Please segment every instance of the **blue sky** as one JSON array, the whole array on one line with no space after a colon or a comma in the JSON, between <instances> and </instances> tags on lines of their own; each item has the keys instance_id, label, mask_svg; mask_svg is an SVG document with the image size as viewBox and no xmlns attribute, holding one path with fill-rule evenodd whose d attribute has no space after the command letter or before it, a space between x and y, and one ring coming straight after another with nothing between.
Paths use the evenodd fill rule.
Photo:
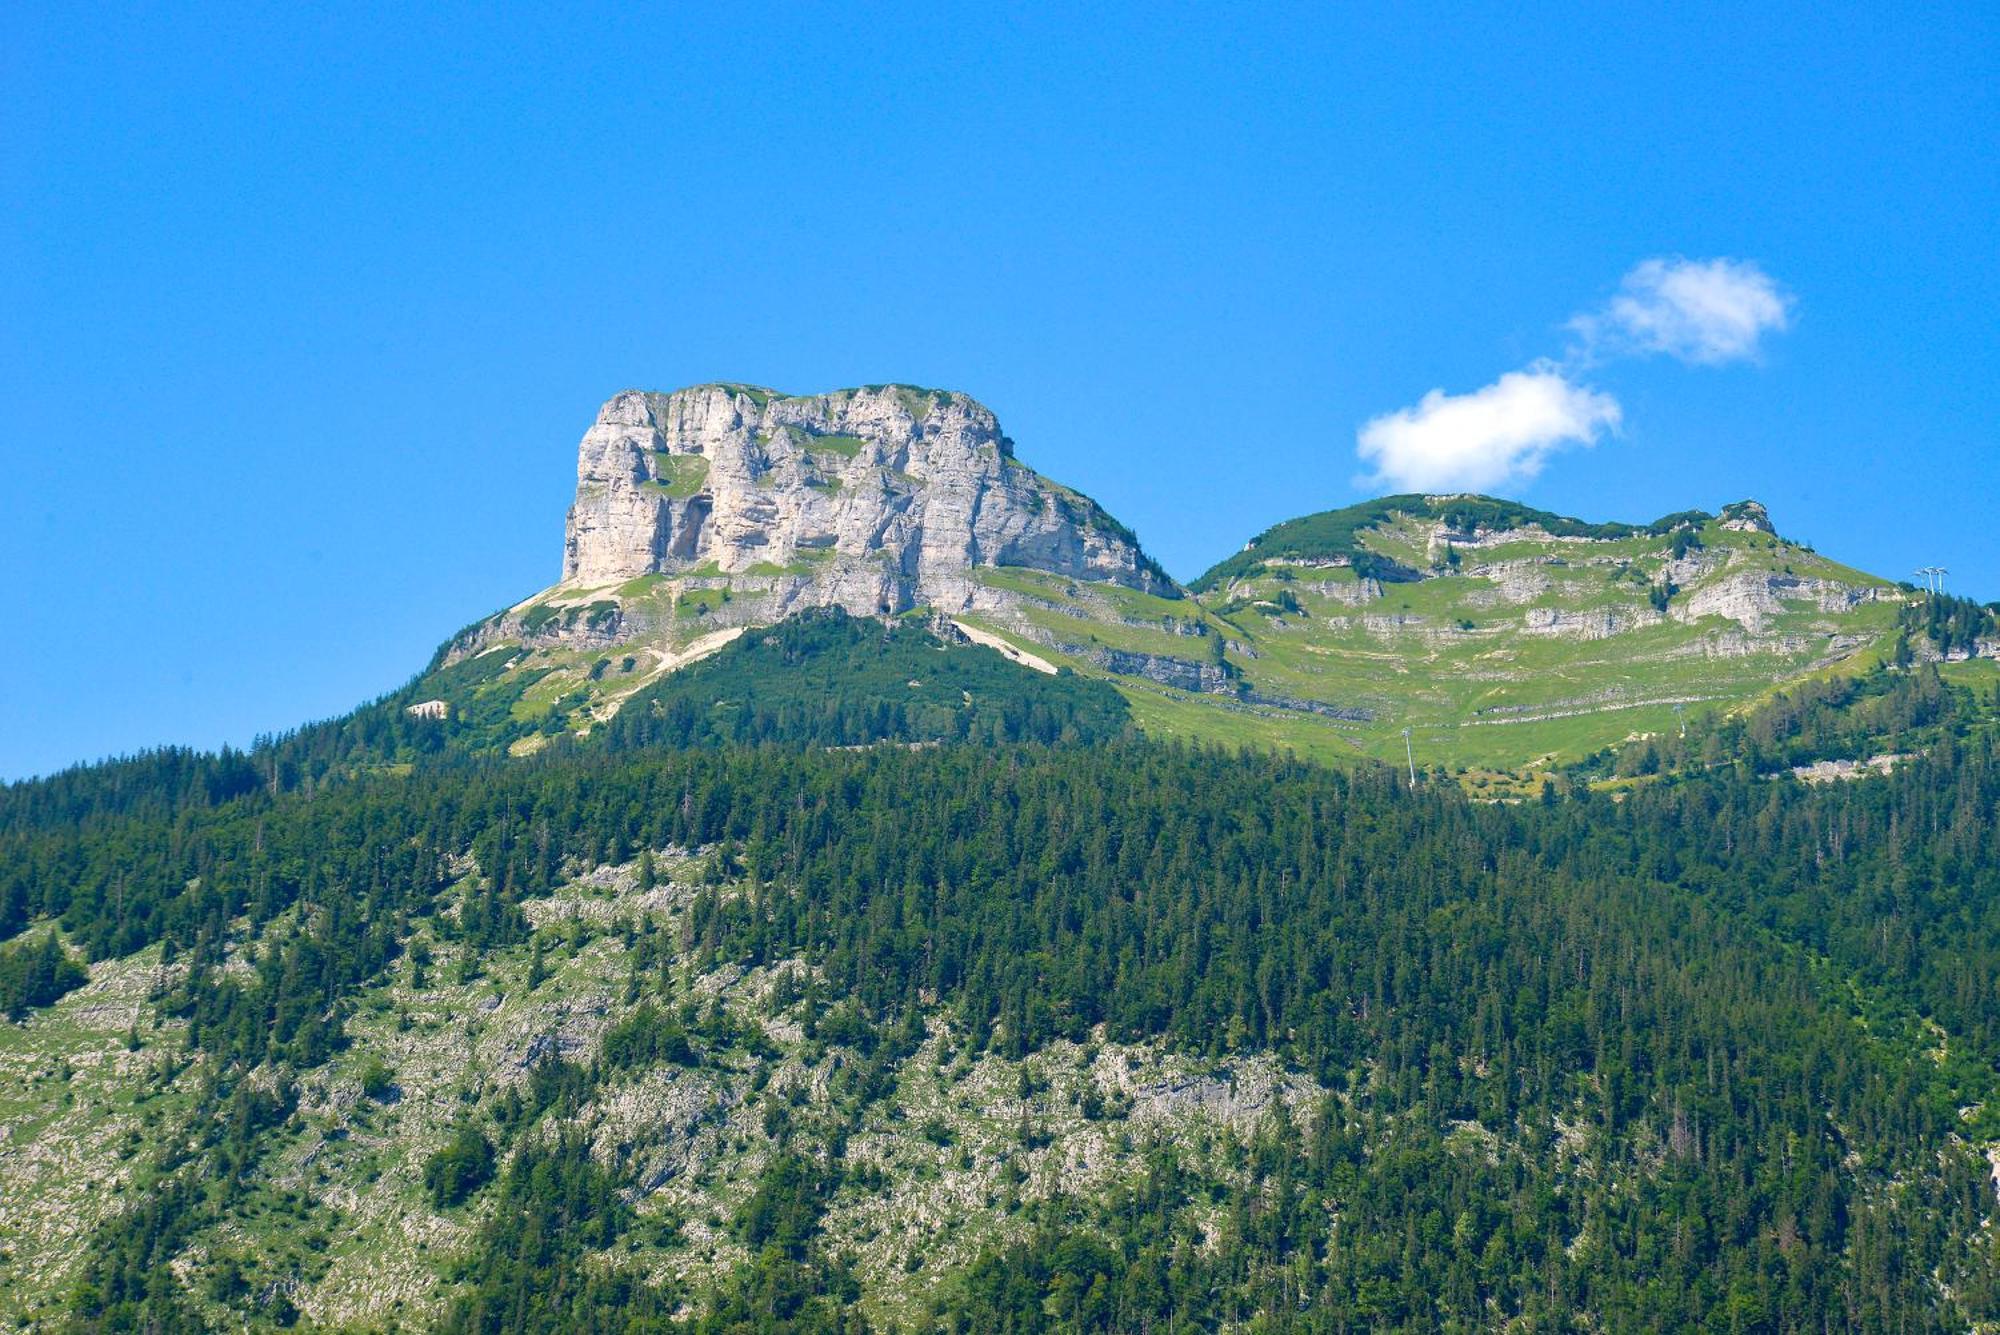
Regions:
<instances>
[{"instance_id":1,"label":"blue sky","mask_svg":"<svg viewBox=\"0 0 2000 1335\"><path fill-rule=\"evenodd\" d=\"M165 741L214 745L338 712L404 680L452 630L555 579L577 438L611 392L737 378L800 392L891 379L967 390L995 408L1026 461L1098 497L1187 578L1273 522L1371 492L1356 433L1439 390L1455 399L1540 367L1619 410L1503 492L1586 517L1638 519L1759 496L1786 532L1879 573L1945 564L1958 591L2000 599L1994 390L2000 383L2000 22L1993 7L1634 7L1268 8L781 7L724 12L453 8L57 7L25 1L0 11L0 567L12 595L0 679L0 777ZM1608 311L1636 264L1671 257L1752 265L1786 301L1783 328L1759 329L1752 356L1709 366L1640 346L1577 356L1575 318Z\"/></svg>"}]
</instances>

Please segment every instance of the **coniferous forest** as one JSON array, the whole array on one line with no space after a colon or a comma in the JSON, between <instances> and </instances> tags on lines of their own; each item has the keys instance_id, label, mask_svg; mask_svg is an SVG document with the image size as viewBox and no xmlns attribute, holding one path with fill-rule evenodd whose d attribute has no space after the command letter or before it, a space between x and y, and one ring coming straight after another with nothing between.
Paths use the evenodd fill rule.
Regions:
<instances>
[{"instance_id":1,"label":"coniferous forest","mask_svg":"<svg viewBox=\"0 0 2000 1335\"><path fill-rule=\"evenodd\" d=\"M60 1321L67 1331L136 1331L305 1322L287 1293L216 1260L218 1229L256 1195L306 1079L346 1052L359 999L389 976L427 981L434 947L472 971L490 950L531 949L531 989L555 960L522 906L592 867L637 863L650 884L656 849L710 849L703 882L671 932L623 923L628 1008L591 1051L544 1053L502 1097L471 1107L422 1170L429 1205L465 1226L433 1319L451 1331L755 1331L1491 1330L1950 1331L2000 1321L1994 1168L1983 1151L2000 1131L2000 766L1986 702L1919 669L1780 699L1761 713L1597 758L1517 802L1475 802L1448 779L1147 742L1124 728L1110 693L968 658L944 708L887 707L907 645L837 625L756 652L887 656L791 694L775 686L719 722L691 704L694 675L605 735L513 760L422 737L385 749L364 714L236 754L156 753L7 788L0 805L0 1003L29 1017L83 982L82 964L159 951L151 1020L186 1035L165 1076L188 1093L179 1132L150 1147L139 1190L92 1231ZM1107 1189L1036 1198L993 1243L892 1320L869 1316L845 1241L823 1227L832 1202L882 1187L848 1147L929 1034L1019 1063L1053 1044L1149 1044L1222 1066L1264 1053L1318 1091L1197 1152L1140 1136L1134 1172ZM576 1111L649 1070L754 1069L771 1054L766 1032L669 986L674 961L696 970L797 966L780 1004L837 1063L810 1109L767 1097L755 1184L719 1227L746 1259L696 1280L639 1260L684 1244L643 1208L648 1183L574 1129ZM1928 751L1866 781L1809 785L1772 766L1919 732ZM394 1098L384 1070L363 1078L369 1098Z\"/></svg>"}]
</instances>

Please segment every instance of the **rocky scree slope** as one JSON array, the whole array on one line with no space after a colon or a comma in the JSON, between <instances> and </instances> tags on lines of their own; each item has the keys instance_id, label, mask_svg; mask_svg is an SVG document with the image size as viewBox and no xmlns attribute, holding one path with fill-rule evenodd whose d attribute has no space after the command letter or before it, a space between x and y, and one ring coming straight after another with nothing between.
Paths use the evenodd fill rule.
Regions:
<instances>
[{"instance_id":1,"label":"rocky scree slope","mask_svg":"<svg viewBox=\"0 0 2000 1335\"><path fill-rule=\"evenodd\" d=\"M412 940L427 964L390 970L351 1008L349 1049L296 1082L294 1115L274 1135L254 1186L177 1264L200 1315L220 1330L243 1325L235 1304L254 1303L265 1320L276 1296L321 1329L435 1329L465 1272L498 1189L446 1206L426 1190L426 1164L467 1124L487 1130L563 1062L594 1069L622 1027L691 1025L683 1053L609 1078L581 1104L521 1137L524 1144L582 1135L595 1157L624 1171L635 1223L619 1252L596 1254L605 1265L638 1263L655 1281L700 1289L754 1258L738 1227L768 1167L793 1139L837 1129L854 1182L830 1201L823 1232L842 1241L871 1317L920 1324L924 1303L986 1247L1029 1235L1036 1205L1092 1197L1143 1173L1146 1149L1168 1143L1200 1161L1216 1158L1215 1142L1244 1139L1281 1106L1302 1124L1328 1092L1268 1053L1205 1061L1157 1043L1055 1042L1022 1059L969 1048L963 1029L934 1017L882 1096L855 1122L842 1110L843 1068L865 1063L834 1023L814 1031L816 970L804 960L705 965L685 944L686 922L717 849L659 851L657 884L635 863L596 867L523 906L535 942L476 955L427 931ZM200 1077L184 1023L153 1020L148 998L187 967L162 964L158 948L95 968L92 983L24 1026L0 1023L0 1171L10 1199L33 1207L0 1219L0 1329L57 1329L95 1228L142 1195L142 1162L172 1135ZM260 940L233 943L229 969L250 975ZM391 1073L376 1094L364 1089L369 1068Z\"/></svg>"}]
</instances>

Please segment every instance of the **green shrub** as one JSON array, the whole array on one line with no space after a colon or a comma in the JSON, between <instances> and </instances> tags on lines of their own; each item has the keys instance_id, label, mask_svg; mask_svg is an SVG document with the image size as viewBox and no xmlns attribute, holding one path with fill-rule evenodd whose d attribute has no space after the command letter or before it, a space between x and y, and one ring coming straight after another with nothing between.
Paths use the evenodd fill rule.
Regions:
<instances>
[{"instance_id":1,"label":"green shrub","mask_svg":"<svg viewBox=\"0 0 2000 1335\"><path fill-rule=\"evenodd\" d=\"M698 1065L699 1059L681 1022L649 1002L640 1006L632 1015L607 1031L603 1039L602 1059L606 1067L615 1070L636 1070L666 1062L686 1066Z\"/></svg>"},{"instance_id":2,"label":"green shrub","mask_svg":"<svg viewBox=\"0 0 2000 1335\"><path fill-rule=\"evenodd\" d=\"M494 1150L488 1138L474 1126L462 1126L451 1139L426 1162L422 1179L434 1205L441 1210L462 1202L493 1178Z\"/></svg>"},{"instance_id":3,"label":"green shrub","mask_svg":"<svg viewBox=\"0 0 2000 1335\"><path fill-rule=\"evenodd\" d=\"M379 1057L370 1055L362 1066L359 1076L361 1091L364 1097L379 1102L386 1100L395 1088L393 1074Z\"/></svg>"},{"instance_id":4,"label":"green shrub","mask_svg":"<svg viewBox=\"0 0 2000 1335\"><path fill-rule=\"evenodd\" d=\"M65 950L53 932L47 932L34 942L23 942L0 948L0 1006L11 1020L22 1021L30 1010L50 1004L88 981L88 974L81 964Z\"/></svg>"}]
</instances>

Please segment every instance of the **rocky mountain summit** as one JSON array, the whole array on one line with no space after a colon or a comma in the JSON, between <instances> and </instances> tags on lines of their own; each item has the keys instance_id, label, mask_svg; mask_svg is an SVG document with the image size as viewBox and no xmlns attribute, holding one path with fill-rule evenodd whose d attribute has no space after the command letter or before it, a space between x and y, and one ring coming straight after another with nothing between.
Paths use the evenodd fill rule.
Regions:
<instances>
[{"instance_id":1,"label":"rocky mountain summit","mask_svg":"<svg viewBox=\"0 0 2000 1335\"><path fill-rule=\"evenodd\" d=\"M568 517L563 583L575 587L614 586L647 576L758 575L773 580L767 613L837 605L856 615L899 613L921 604L956 612L1003 599L972 575L980 567L1021 567L1172 596L1178 587L1142 552L1134 536L1093 502L1021 465L991 410L962 394L882 385L802 397L735 385L703 385L669 394L626 391L606 403L579 447L577 493Z\"/></svg>"},{"instance_id":2,"label":"rocky mountain summit","mask_svg":"<svg viewBox=\"0 0 2000 1335\"><path fill-rule=\"evenodd\" d=\"M887 384L798 397L740 384L708 384L669 393L624 391L605 403L579 445L577 493L568 513L561 582L455 636L435 666L457 669L502 648L513 651L487 685L528 693L514 714L558 707L583 731L612 715L641 688L724 647L745 630L819 609L890 618L922 610L938 635L988 645L1022 665L1052 674L1066 655L1088 668L1215 690L1229 680L1194 637L1220 633L1124 527L1093 500L1024 466L991 410L964 394ZM1131 653L1051 635L1038 621L1055 600L1089 607L1092 622L1176 625L1175 653ZM412 706L434 712L455 707L443 692Z\"/></svg>"}]
</instances>

